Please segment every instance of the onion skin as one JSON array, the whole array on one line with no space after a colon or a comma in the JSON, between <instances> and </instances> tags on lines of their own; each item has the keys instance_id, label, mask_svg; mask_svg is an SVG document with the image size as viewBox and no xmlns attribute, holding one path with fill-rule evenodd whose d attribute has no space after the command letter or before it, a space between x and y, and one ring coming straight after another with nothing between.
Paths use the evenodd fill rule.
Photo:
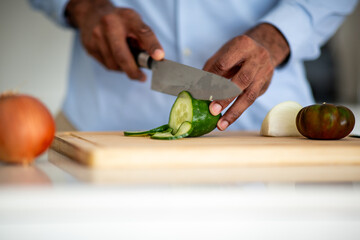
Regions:
<instances>
[{"instance_id":1,"label":"onion skin","mask_svg":"<svg viewBox=\"0 0 360 240\"><path fill-rule=\"evenodd\" d=\"M355 123L355 119L354 115L351 110L343 106L336 106L332 104L315 104L304 108L300 110L296 118L296 124L299 131L302 135L308 138L313 139L334 140L343 138L350 134L354 127Z\"/></svg>"},{"instance_id":2,"label":"onion skin","mask_svg":"<svg viewBox=\"0 0 360 240\"><path fill-rule=\"evenodd\" d=\"M0 96L0 160L9 163L16 163L29 164L49 147L54 137L55 131L55 123L53 117L44 105L40 101L33 97L26 95L9 93L11 94L4 94Z\"/></svg>"}]
</instances>

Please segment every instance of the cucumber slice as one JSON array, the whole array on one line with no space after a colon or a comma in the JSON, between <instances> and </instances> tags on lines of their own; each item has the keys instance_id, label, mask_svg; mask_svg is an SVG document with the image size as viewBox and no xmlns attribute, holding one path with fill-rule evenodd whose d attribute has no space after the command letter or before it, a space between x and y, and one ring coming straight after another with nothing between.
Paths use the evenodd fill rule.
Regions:
<instances>
[{"instance_id":1,"label":"cucumber slice","mask_svg":"<svg viewBox=\"0 0 360 240\"><path fill-rule=\"evenodd\" d=\"M169 127L173 129L173 135L177 132L181 124L186 121L190 122L192 125L192 130L188 137L195 137L203 135L208 133L215 129L217 123L221 116L221 114L214 116L210 113L209 108L211 101L201 100L194 99L189 92L184 91L179 94L177 99L172 107L169 118Z\"/></svg>"},{"instance_id":2,"label":"cucumber slice","mask_svg":"<svg viewBox=\"0 0 360 240\"><path fill-rule=\"evenodd\" d=\"M166 132L162 133L163 132L158 132L151 136L152 139L168 140L178 139L170 132Z\"/></svg>"},{"instance_id":3,"label":"cucumber slice","mask_svg":"<svg viewBox=\"0 0 360 240\"><path fill-rule=\"evenodd\" d=\"M144 131L125 131L124 134L126 136L150 136L158 132L170 131L168 130L172 131L172 129L170 129L168 124L166 124L161 126L150 130Z\"/></svg>"},{"instance_id":4,"label":"cucumber slice","mask_svg":"<svg viewBox=\"0 0 360 240\"><path fill-rule=\"evenodd\" d=\"M170 114L169 120L169 124L168 124L173 130L172 134L175 134L178 130L181 124L186 121L191 122L192 122L193 115L192 102L190 93L183 91L178 96L175 102L172 107Z\"/></svg>"},{"instance_id":5,"label":"cucumber slice","mask_svg":"<svg viewBox=\"0 0 360 240\"><path fill-rule=\"evenodd\" d=\"M177 137L185 137L191 134L192 130L193 130L192 125L190 122L186 121L182 123L178 130L175 134L174 136Z\"/></svg>"},{"instance_id":6,"label":"cucumber slice","mask_svg":"<svg viewBox=\"0 0 360 240\"><path fill-rule=\"evenodd\" d=\"M201 100L194 99L189 92L183 90L178 96L175 102L172 107L169 118L169 123L153 129L146 131L136 131L132 132L128 131L124 132L124 136L150 136L154 139L171 140L177 139L185 137L196 137L201 136L210 132L216 128L217 123L221 116L221 114L214 116L210 113L209 108L211 101Z\"/></svg>"},{"instance_id":7,"label":"cucumber slice","mask_svg":"<svg viewBox=\"0 0 360 240\"><path fill-rule=\"evenodd\" d=\"M190 122L186 121L182 123L178 130L174 135L170 132L158 132L151 136L152 139L167 140L173 140L186 137L192 132L192 125Z\"/></svg>"}]
</instances>

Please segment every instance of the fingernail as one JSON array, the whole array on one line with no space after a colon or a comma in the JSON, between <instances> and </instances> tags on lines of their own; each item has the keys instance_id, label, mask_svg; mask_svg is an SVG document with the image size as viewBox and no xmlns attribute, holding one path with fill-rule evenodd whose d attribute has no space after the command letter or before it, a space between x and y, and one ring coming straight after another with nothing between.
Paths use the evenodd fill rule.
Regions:
<instances>
[{"instance_id":1,"label":"fingernail","mask_svg":"<svg viewBox=\"0 0 360 240\"><path fill-rule=\"evenodd\" d=\"M220 104L216 103L214 103L213 105L212 103L211 111L210 111L212 115L216 116L217 115L221 113L222 107Z\"/></svg>"},{"instance_id":2,"label":"fingernail","mask_svg":"<svg viewBox=\"0 0 360 240\"><path fill-rule=\"evenodd\" d=\"M219 127L222 132L224 130L229 126L229 122L226 120L221 120L219 124Z\"/></svg>"},{"instance_id":3,"label":"fingernail","mask_svg":"<svg viewBox=\"0 0 360 240\"><path fill-rule=\"evenodd\" d=\"M157 60L159 60L163 59L165 55L164 51L160 49L156 49L153 53L153 58Z\"/></svg>"}]
</instances>

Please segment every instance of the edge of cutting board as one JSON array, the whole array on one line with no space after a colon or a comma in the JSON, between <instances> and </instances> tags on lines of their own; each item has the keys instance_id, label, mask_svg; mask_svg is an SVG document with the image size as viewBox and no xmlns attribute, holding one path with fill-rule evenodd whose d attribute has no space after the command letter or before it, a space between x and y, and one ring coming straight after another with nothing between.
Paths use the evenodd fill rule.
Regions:
<instances>
[{"instance_id":1,"label":"edge of cutting board","mask_svg":"<svg viewBox=\"0 0 360 240\"><path fill-rule=\"evenodd\" d=\"M360 165L360 139L350 138L333 141L322 141L312 140L296 137L282 138L262 137L256 132L214 132L200 138L193 138L170 141L151 140L147 138L126 138L125 146L116 147L104 145L91 140L91 136L123 138L123 132L61 132L56 134L51 148L60 153L87 166L99 168L172 168L235 167L256 167L263 166L270 167L293 166L333 166L340 165L344 166L355 165ZM221 142L214 141L214 137L224 137ZM154 147L158 149L157 156L153 158ZM149 141L157 141L157 144L149 144ZM244 144L239 145L240 139ZM222 151L217 148L220 144ZM245 140L250 139L249 144ZM236 137L239 141L234 141Z\"/></svg>"},{"instance_id":2,"label":"edge of cutting board","mask_svg":"<svg viewBox=\"0 0 360 240\"><path fill-rule=\"evenodd\" d=\"M49 150L49 161L56 166L72 175L78 180L86 183L97 184L113 184L134 185L160 185L179 184L183 185L232 184L236 184L252 182L256 182L297 183L344 183L360 181L360 166L282 166L268 167L264 166L256 167L220 168L196 168L136 169L121 169L117 168L101 169L97 169L89 168L53 150Z\"/></svg>"},{"instance_id":3,"label":"edge of cutting board","mask_svg":"<svg viewBox=\"0 0 360 240\"><path fill-rule=\"evenodd\" d=\"M92 166L94 161L93 154L95 150L90 142L87 148L81 148L74 143L66 141L67 137L71 136L75 137L77 136L72 133L74 132L59 132L61 133L56 133L53 141L50 148L66 156L83 164L87 165ZM78 140L83 142L81 143L86 145L87 141L80 138Z\"/></svg>"}]
</instances>

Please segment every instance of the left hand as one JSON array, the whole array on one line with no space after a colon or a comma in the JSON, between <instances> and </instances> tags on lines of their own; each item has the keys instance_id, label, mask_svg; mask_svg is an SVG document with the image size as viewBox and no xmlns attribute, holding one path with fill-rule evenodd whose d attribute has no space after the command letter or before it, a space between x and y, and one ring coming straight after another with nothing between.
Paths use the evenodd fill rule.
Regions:
<instances>
[{"instance_id":1,"label":"left hand","mask_svg":"<svg viewBox=\"0 0 360 240\"><path fill-rule=\"evenodd\" d=\"M264 23L257 26L247 32L243 35L238 36L229 41L214 54L206 63L203 69L230 79L244 91L239 95L231 106L218 122L217 126L219 130L224 130L230 125L261 95L265 92L269 85L275 68L285 60L289 55L290 50L287 42L283 35L272 25ZM231 103L235 98L213 101L210 105L210 111L213 115L217 115Z\"/></svg>"}]
</instances>

